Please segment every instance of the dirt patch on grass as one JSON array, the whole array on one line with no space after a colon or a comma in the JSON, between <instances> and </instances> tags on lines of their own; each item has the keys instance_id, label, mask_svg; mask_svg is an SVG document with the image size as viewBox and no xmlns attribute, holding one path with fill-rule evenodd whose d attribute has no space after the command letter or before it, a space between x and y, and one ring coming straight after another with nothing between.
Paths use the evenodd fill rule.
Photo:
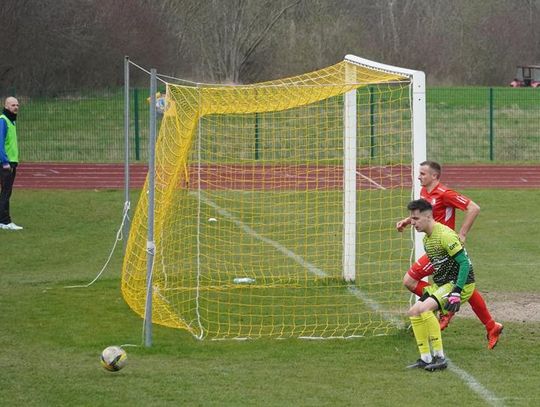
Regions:
<instances>
[{"instance_id":1,"label":"dirt patch on grass","mask_svg":"<svg viewBox=\"0 0 540 407\"><path fill-rule=\"evenodd\" d=\"M496 321L523 322L540 322L540 294L534 293L512 293L490 292L481 292L484 298L491 314ZM464 305L459 313L464 317L476 317L469 305Z\"/></svg>"}]
</instances>

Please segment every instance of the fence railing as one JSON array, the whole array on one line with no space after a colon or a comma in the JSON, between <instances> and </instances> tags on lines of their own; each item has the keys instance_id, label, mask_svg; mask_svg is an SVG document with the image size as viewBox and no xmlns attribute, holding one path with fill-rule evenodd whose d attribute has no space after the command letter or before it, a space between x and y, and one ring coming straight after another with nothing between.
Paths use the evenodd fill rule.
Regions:
<instances>
[{"instance_id":1,"label":"fence railing","mask_svg":"<svg viewBox=\"0 0 540 407\"><path fill-rule=\"evenodd\" d=\"M20 107L17 124L21 160L37 162L55 161L70 162L122 162L124 158L124 98L122 88L97 92L87 92L81 93L69 92L51 97L19 97ZM148 106L146 102L149 90L132 90L130 113L130 134L135 135L137 130L138 153L133 159L144 159L139 153L146 150L141 146L140 141L148 132Z\"/></svg>"},{"instance_id":2,"label":"fence railing","mask_svg":"<svg viewBox=\"0 0 540 407\"><path fill-rule=\"evenodd\" d=\"M473 163L478 162L493 163L516 162L540 162L540 89L526 88L432 88L427 91L427 131L428 158L445 163Z\"/></svg>"},{"instance_id":3,"label":"fence railing","mask_svg":"<svg viewBox=\"0 0 540 407\"><path fill-rule=\"evenodd\" d=\"M428 158L445 163L540 163L540 89L524 88L491 88L483 87L465 88L450 87L446 88L427 88L427 134ZM124 158L124 101L122 88L97 92L69 92L51 97L39 97L31 98L19 96L21 106L17 123L22 161L44 162L48 161L77 162L122 162ZM132 89L130 110L131 160L145 162L147 158L148 125L148 89Z\"/></svg>"}]
</instances>

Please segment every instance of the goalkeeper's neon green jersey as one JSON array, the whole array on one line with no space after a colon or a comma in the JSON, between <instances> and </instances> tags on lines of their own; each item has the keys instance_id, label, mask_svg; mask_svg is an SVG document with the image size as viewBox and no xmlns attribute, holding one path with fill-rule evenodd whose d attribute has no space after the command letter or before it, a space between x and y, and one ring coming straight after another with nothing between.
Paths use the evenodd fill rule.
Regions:
<instances>
[{"instance_id":1,"label":"goalkeeper's neon green jersey","mask_svg":"<svg viewBox=\"0 0 540 407\"><path fill-rule=\"evenodd\" d=\"M455 256L462 252L467 256L469 263L469 273L467 277L466 284L473 283L475 280L472 263L469 258L465 249L462 245L456 232L450 228L440 223L436 222L432 232L430 236L425 235L423 241L425 250L434 268L433 280L438 286L451 282L456 283L457 281L460 268L459 263L455 260Z\"/></svg>"}]
</instances>

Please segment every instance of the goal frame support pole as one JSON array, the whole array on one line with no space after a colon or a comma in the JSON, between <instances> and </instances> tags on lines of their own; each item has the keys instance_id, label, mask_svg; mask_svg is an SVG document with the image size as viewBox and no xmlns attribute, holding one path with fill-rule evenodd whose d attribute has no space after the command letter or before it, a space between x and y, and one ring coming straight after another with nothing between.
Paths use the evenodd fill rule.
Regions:
<instances>
[{"instance_id":1,"label":"goal frame support pole","mask_svg":"<svg viewBox=\"0 0 540 407\"><path fill-rule=\"evenodd\" d=\"M148 222L147 245L147 264L146 287L145 316L144 330L145 332L145 347L152 347L152 303L153 289L152 285L153 279L153 267L155 251L154 232L154 206L155 184L155 156L156 134L156 103L157 81L157 70L152 67L150 77L150 102L149 149L148 186Z\"/></svg>"},{"instance_id":2,"label":"goal frame support pole","mask_svg":"<svg viewBox=\"0 0 540 407\"><path fill-rule=\"evenodd\" d=\"M123 234L124 238L123 249L125 255L126 245L127 247L127 236L129 235L130 225L130 218L126 214L130 207L130 195L129 191L130 185L130 170L129 165L130 161L129 156L129 122L130 118L129 113L130 99L129 95L130 87L130 66L129 56L125 56L124 59L124 205Z\"/></svg>"}]
</instances>

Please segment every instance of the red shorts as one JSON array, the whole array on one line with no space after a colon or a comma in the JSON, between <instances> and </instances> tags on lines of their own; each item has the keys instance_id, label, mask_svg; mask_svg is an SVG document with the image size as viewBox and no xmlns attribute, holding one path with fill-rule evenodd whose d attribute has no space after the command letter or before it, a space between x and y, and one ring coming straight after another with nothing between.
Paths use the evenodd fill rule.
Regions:
<instances>
[{"instance_id":1,"label":"red shorts","mask_svg":"<svg viewBox=\"0 0 540 407\"><path fill-rule=\"evenodd\" d=\"M432 274L434 270L433 266L430 262L428 256L425 254L419 258L411 267L408 271L407 274L414 279L418 281Z\"/></svg>"}]
</instances>

